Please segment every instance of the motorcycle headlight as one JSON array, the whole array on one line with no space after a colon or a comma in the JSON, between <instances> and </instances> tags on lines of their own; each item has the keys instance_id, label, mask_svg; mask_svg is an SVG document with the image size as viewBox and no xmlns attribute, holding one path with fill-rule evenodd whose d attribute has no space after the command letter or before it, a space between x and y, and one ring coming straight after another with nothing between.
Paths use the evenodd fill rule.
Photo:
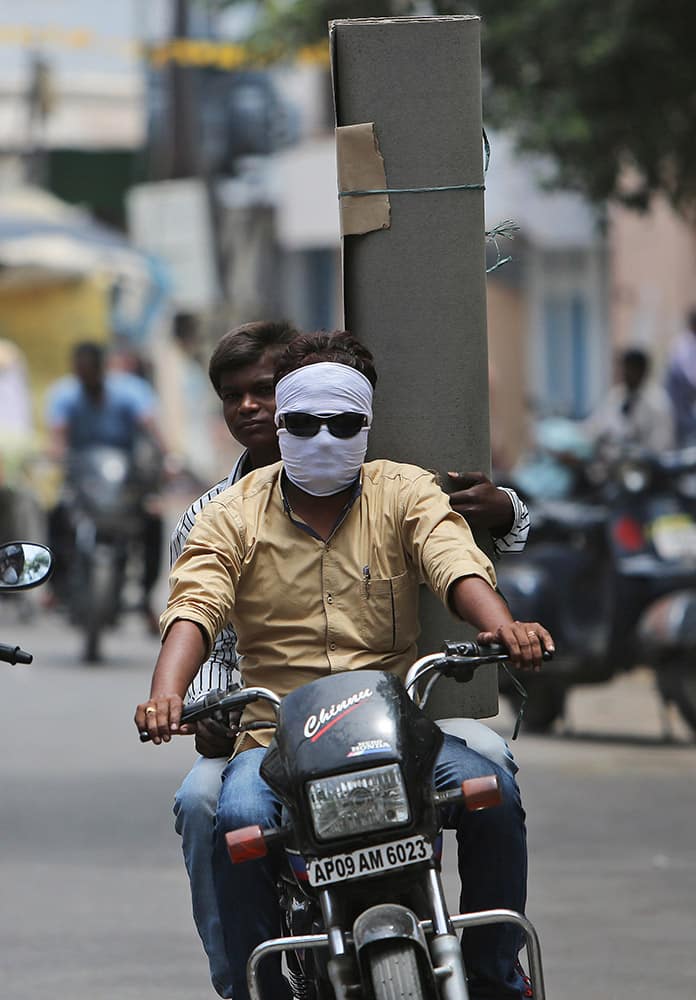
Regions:
<instances>
[{"instance_id":1,"label":"motorcycle headlight","mask_svg":"<svg viewBox=\"0 0 696 1000\"><path fill-rule=\"evenodd\" d=\"M626 462L621 465L619 472L620 479L624 489L628 492L633 493L639 493L645 490L649 485L651 478L651 472L649 467L638 462Z\"/></svg>"},{"instance_id":2,"label":"motorcycle headlight","mask_svg":"<svg viewBox=\"0 0 696 1000\"><path fill-rule=\"evenodd\" d=\"M405 824L411 819L406 791L401 770L398 763L362 771L319 779L308 783L307 788L311 815L316 836L321 840L330 840Z\"/></svg>"}]
</instances>

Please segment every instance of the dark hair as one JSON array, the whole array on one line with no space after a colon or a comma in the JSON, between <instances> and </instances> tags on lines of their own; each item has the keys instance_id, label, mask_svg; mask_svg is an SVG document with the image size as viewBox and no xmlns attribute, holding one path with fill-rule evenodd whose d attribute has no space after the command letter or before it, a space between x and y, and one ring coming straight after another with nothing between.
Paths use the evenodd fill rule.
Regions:
<instances>
[{"instance_id":1,"label":"dark hair","mask_svg":"<svg viewBox=\"0 0 696 1000\"><path fill-rule=\"evenodd\" d=\"M97 342L87 341L77 343L73 346L72 353L73 362L84 360L91 362L96 366L103 367L105 362L105 350L103 346Z\"/></svg>"},{"instance_id":2,"label":"dark hair","mask_svg":"<svg viewBox=\"0 0 696 1000\"><path fill-rule=\"evenodd\" d=\"M648 355L645 351L635 348L624 350L621 360L624 367L628 366L632 368L636 371L644 374L648 372L650 365L650 360Z\"/></svg>"},{"instance_id":3,"label":"dark hair","mask_svg":"<svg viewBox=\"0 0 696 1000\"><path fill-rule=\"evenodd\" d=\"M687 318L687 322L690 329L694 332L696 332L696 307L691 307L688 312Z\"/></svg>"},{"instance_id":4,"label":"dark hair","mask_svg":"<svg viewBox=\"0 0 696 1000\"><path fill-rule=\"evenodd\" d=\"M354 368L366 377L374 389L377 381L377 376L370 351L352 335L344 331L336 331L332 333L320 332L297 336L289 345L278 361L275 372L274 381L275 385L283 377L296 369L319 362L335 362Z\"/></svg>"},{"instance_id":5,"label":"dark hair","mask_svg":"<svg viewBox=\"0 0 696 1000\"><path fill-rule=\"evenodd\" d=\"M258 321L248 323L235 328L223 335L212 354L209 365L209 376L215 390L220 396L220 384L223 373L230 370L235 370L257 362L267 352L271 352L276 358L299 332L287 321Z\"/></svg>"}]
</instances>

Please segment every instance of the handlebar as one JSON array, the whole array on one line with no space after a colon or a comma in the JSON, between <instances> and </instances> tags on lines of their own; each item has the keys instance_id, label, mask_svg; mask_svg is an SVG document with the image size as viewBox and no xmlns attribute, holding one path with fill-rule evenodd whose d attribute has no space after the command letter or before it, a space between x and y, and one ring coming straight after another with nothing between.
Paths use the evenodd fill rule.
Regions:
<instances>
[{"instance_id":1,"label":"handlebar","mask_svg":"<svg viewBox=\"0 0 696 1000\"><path fill-rule=\"evenodd\" d=\"M13 665L18 663L29 664L33 663L33 655L23 650L18 646L11 647L6 645L0 644L0 661L7 662Z\"/></svg>"},{"instance_id":2,"label":"handlebar","mask_svg":"<svg viewBox=\"0 0 696 1000\"><path fill-rule=\"evenodd\" d=\"M224 713L242 709L247 705L258 700L265 700L272 704L277 713L280 703L280 699L275 693L268 689L260 687L241 688L238 686L225 690L220 689L208 692L204 698L184 707L181 717L181 723L192 723ZM151 738L148 732L140 732L140 742L148 742ZM240 727L240 731L260 727L258 723L251 723L247 726ZM274 724L265 722L261 725L265 728Z\"/></svg>"},{"instance_id":3,"label":"handlebar","mask_svg":"<svg viewBox=\"0 0 696 1000\"><path fill-rule=\"evenodd\" d=\"M459 682L467 682L471 681L477 669L482 665L496 663L502 664L514 685L523 698L512 738L516 740L527 698L527 691L505 664L509 657L507 647L499 643L485 645L472 641L459 642L445 641L442 653L428 655L416 661L407 674L405 686L411 700L422 709L426 705L434 684L440 676L450 677ZM427 674L432 674L426 685L422 696L418 695L418 684ZM552 660L553 654L545 649L542 653L542 660Z\"/></svg>"}]
</instances>

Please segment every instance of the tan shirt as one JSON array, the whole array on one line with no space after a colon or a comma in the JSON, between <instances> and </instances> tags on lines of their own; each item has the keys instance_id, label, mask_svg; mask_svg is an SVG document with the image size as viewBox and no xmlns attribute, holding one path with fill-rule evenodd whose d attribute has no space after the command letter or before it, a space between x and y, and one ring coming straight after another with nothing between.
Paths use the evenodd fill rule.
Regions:
<instances>
[{"instance_id":1,"label":"tan shirt","mask_svg":"<svg viewBox=\"0 0 696 1000\"><path fill-rule=\"evenodd\" d=\"M280 483L281 463L257 470L217 496L200 513L170 576L170 597L161 621L162 636L178 618L199 623L208 639L208 654L220 629L234 620L241 671L246 685L268 687L281 697L300 685L333 672L364 668L391 670L403 678L417 655L419 583L425 582L446 605L449 587L460 577L477 575L495 587L495 574L489 558L476 546L466 521L450 509L449 501L431 474L418 467L377 460L363 465L361 492L328 542L317 538L285 507ZM273 717L268 705L256 703L246 710L244 721ZM271 732L259 731L254 738L264 746L270 741Z\"/></svg>"}]
</instances>

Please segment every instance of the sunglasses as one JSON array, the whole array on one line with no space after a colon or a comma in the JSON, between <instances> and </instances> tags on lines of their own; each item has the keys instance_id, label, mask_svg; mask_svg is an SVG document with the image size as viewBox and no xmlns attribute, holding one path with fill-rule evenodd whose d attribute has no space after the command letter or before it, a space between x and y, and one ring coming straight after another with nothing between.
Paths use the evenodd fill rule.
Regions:
<instances>
[{"instance_id":1,"label":"sunglasses","mask_svg":"<svg viewBox=\"0 0 696 1000\"><path fill-rule=\"evenodd\" d=\"M302 438L310 438L316 435L322 426L326 426L332 436L342 439L347 439L356 436L362 428L368 426L368 417L362 414L348 412L326 417L300 412L291 412L283 415L279 418L279 426L285 428L289 434Z\"/></svg>"}]
</instances>

